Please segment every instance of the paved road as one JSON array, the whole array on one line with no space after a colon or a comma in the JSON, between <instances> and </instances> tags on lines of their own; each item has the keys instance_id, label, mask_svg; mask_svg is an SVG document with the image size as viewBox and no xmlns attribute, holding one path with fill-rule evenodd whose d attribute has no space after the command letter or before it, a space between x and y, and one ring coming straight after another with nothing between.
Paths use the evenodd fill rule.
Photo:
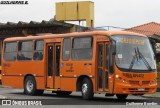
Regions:
<instances>
[{"instance_id":1,"label":"paved road","mask_svg":"<svg viewBox=\"0 0 160 108\"><path fill-rule=\"evenodd\" d=\"M55 94L51 93L51 91L45 91L43 95L39 96L30 96L23 94L23 90L22 89L4 88L0 88L0 95L2 95L8 97L10 99L17 99L22 100L26 99L33 100L41 100L43 105L123 105L135 103L146 103L144 102L151 103L158 103L156 104L160 105L160 98L146 98L139 96L129 95L127 99L124 101L119 101L115 96L111 97L105 97L104 94L95 94L94 99L89 101L85 100L82 99L81 94L82 93L73 93L69 96L63 97L58 96Z\"/></svg>"}]
</instances>

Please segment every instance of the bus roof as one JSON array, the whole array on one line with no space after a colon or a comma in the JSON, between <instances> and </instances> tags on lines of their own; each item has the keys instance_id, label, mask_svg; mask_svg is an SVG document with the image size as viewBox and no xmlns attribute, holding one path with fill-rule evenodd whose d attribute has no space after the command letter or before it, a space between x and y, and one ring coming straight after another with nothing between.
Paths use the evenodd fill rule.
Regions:
<instances>
[{"instance_id":1,"label":"bus roof","mask_svg":"<svg viewBox=\"0 0 160 108\"><path fill-rule=\"evenodd\" d=\"M74 37L79 36L94 35L104 35L108 36L117 35L124 35L122 34L127 35L136 35L140 36L147 37L147 36L140 34L132 32L124 31L107 31L101 30L97 31L98 30L94 31L80 32L67 33L63 34L46 34L38 36L30 36L32 35L25 37L15 37L7 38L3 41L8 41L23 40L29 40L40 39L55 38Z\"/></svg>"}]
</instances>

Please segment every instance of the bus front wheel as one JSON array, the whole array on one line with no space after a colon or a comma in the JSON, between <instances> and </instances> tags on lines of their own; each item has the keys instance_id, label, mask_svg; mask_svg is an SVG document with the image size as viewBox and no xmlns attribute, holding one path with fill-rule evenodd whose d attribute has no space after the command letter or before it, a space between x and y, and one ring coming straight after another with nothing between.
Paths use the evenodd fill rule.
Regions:
<instances>
[{"instance_id":1,"label":"bus front wheel","mask_svg":"<svg viewBox=\"0 0 160 108\"><path fill-rule=\"evenodd\" d=\"M36 93L36 82L34 78L35 77L29 76L25 79L24 86L24 90L25 94L30 95L35 95Z\"/></svg>"},{"instance_id":2,"label":"bus front wheel","mask_svg":"<svg viewBox=\"0 0 160 108\"><path fill-rule=\"evenodd\" d=\"M93 86L91 82L88 78L85 78L82 83L82 87L81 90L83 99L92 99L94 94L93 91Z\"/></svg>"},{"instance_id":3,"label":"bus front wheel","mask_svg":"<svg viewBox=\"0 0 160 108\"><path fill-rule=\"evenodd\" d=\"M125 100L127 98L128 94L116 94L116 97L120 100Z\"/></svg>"}]
</instances>

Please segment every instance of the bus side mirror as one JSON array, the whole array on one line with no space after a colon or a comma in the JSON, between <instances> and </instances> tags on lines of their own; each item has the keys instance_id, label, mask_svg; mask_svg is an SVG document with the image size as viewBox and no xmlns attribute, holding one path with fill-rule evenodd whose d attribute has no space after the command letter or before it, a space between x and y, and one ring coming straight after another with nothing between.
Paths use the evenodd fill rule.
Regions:
<instances>
[{"instance_id":1,"label":"bus side mirror","mask_svg":"<svg viewBox=\"0 0 160 108\"><path fill-rule=\"evenodd\" d=\"M116 41L114 40L112 40L111 49L112 55L115 55L116 53Z\"/></svg>"}]
</instances>

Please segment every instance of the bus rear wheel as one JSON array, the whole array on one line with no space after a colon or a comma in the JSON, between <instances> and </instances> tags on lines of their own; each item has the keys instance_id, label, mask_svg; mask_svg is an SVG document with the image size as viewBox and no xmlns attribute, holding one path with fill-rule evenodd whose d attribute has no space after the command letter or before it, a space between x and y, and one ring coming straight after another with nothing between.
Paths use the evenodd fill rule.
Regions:
<instances>
[{"instance_id":1,"label":"bus rear wheel","mask_svg":"<svg viewBox=\"0 0 160 108\"><path fill-rule=\"evenodd\" d=\"M127 98L128 94L116 94L116 97L120 100L125 100Z\"/></svg>"},{"instance_id":2,"label":"bus rear wheel","mask_svg":"<svg viewBox=\"0 0 160 108\"><path fill-rule=\"evenodd\" d=\"M84 99L92 99L94 94L93 91L93 86L91 82L88 78L85 78L82 83L82 87L81 85L82 89L81 87L82 97Z\"/></svg>"},{"instance_id":3,"label":"bus rear wheel","mask_svg":"<svg viewBox=\"0 0 160 108\"><path fill-rule=\"evenodd\" d=\"M35 95L36 93L36 82L34 78L35 77L29 76L25 79L24 86L24 93L28 95Z\"/></svg>"}]
</instances>

